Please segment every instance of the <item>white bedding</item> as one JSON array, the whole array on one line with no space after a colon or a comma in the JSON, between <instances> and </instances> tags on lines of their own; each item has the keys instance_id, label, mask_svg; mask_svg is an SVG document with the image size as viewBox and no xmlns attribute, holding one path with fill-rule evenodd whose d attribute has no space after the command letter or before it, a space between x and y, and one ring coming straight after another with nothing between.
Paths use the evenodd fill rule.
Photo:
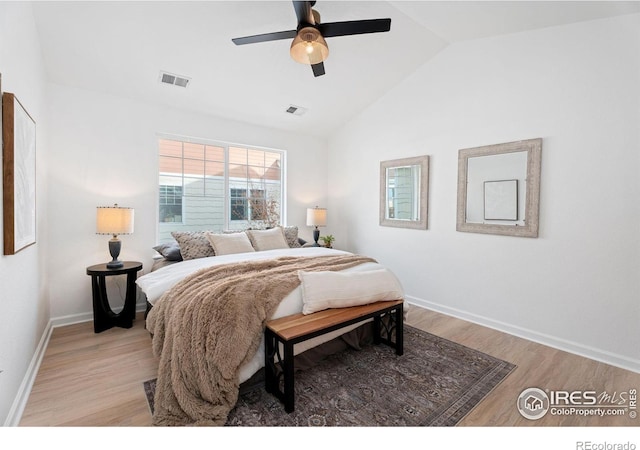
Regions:
<instances>
[{"instance_id":1,"label":"white bedding","mask_svg":"<svg viewBox=\"0 0 640 450\"><path fill-rule=\"evenodd\" d=\"M149 303L153 305L164 293L184 278L202 269L218 265L245 261L270 259L285 256L294 256L307 257L349 254L343 251L321 247L306 247L302 248L271 250L225 255L189 260L169 265L145 275L137 279L137 284L145 294ZM303 304L300 286L283 299L272 318L277 318L302 312ZM264 366L264 337L258 351L251 360L240 368L239 383L244 382ZM356 324L310 340L296 345L293 353L297 354L330 340L360 325ZM350 272L378 270L384 267L377 263L365 263L343 271Z\"/></svg>"}]
</instances>

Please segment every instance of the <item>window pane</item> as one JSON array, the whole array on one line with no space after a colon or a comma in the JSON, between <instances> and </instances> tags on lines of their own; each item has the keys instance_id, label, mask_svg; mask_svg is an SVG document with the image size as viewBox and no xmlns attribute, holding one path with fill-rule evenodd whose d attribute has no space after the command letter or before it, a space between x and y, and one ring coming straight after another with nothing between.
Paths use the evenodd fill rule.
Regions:
<instances>
[{"instance_id":1,"label":"window pane","mask_svg":"<svg viewBox=\"0 0 640 450\"><path fill-rule=\"evenodd\" d=\"M160 192L159 205L160 205L159 212L159 221L164 223L169 222L182 222L182 187L173 185L160 185L159 194Z\"/></svg>"},{"instance_id":2,"label":"window pane","mask_svg":"<svg viewBox=\"0 0 640 450\"><path fill-rule=\"evenodd\" d=\"M221 178L224 177L224 162L205 161L205 169L204 174L210 176L216 176Z\"/></svg>"},{"instance_id":3,"label":"window pane","mask_svg":"<svg viewBox=\"0 0 640 450\"><path fill-rule=\"evenodd\" d=\"M229 165L229 177L232 178L247 178L248 174L248 166L244 165L233 164L235 165Z\"/></svg>"},{"instance_id":4,"label":"window pane","mask_svg":"<svg viewBox=\"0 0 640 450\"><path fill-rule=\"evenodd\" d=\"M248 178L253 180L257 180L259 181L263 179L265 174L265 168L260 166L261 167L253 166L249 166L248 169Z\"/></svg>"},{"instance_id":5,"label":"window pane","mask_svg":"<svg viewBox=\"0 0 640 450\"><path fill-rule=\"evenodd\" d=\"M270 167L265 170L264 178L265 180L276 181L280 181L281 179L281 172L279 168Z\"/></svg>"},{"instance_id":6,"label":"window pane","mask_svg":"<svg viewBox=\"0 0 640 450\"><path fill-rule=\"evenodd\" d=\"M217 161L224 162L224 148L220 147L207 145L205 148L205 159L209 161Z\"/></svg>"},{"instance_id":7,"label":"window pane","mask_svg":"<svg viewBox=\"0 0 640 450\"><path fill-rule=\"evenodd\" d=\"M221 197L225 197L225 188L224 179L220 177L206 177L204 181L204 196Z\"/></svg>"},{"instance_id":8,"label":"window pane","mask_svg":"<svg viewBox=\"0 0 640 450\"><path fill-rule=\"evenodd\" d=\"M169 157L163 156L159 156L159 172L169 174L175 174L182 175L182 159L180 158Z\"/></svg>"},{"instance_id":9,"label":"window pane","mask_svg":"<svg viewBox=\"0 0 640 450\"><path fill-rule=\"evenodd\" d=\"M185 197L185 222L191 230L200 231L204 230L217 231L221 231L225 229L224 224L224 198L208 197L201 196L199 197Z\"/></svg>"},{"instance_id":10,"label":"window pane","mask_svg":"<svg viewBox=\"0 0 640 450\"><path fill-rule=\"evenodd\" d=\"M182 156L182 143L178 141L167 140L165 139L159 139L159 154L165 156L171 156L181 158Z\"/></svg>"},{"instance_id":11,"label":"window pane","mask_svg":"<svg viewBox=\"0 0 640 450\"><path fill-rule=\"evenodd\" d=\"M250 193L251 195L250 201L251 215L251 220L265 220L267 217L267 204L265 200L265 191L261 189L251 189Z\"/></svg>"},{"instance_id":12,"label":"window pane","mask_svg":"<svg viewBox=\"0 0 640 450\"><path fill-rule=\"evenodd\" d=\"M185 142L183 147L184 151L183 158L190 158L195 159L204 160L204 145L200 144L189 143Z\"/></svg>"},{"instance_id":13,"label":"window pane","mask_svg":"<svg viewBox=\"0 0 640 450\"><path fill-rule=\"evenodd\" d=\"M205 164L204 160L183 159L184 173L185 175L196 176L204 176L205 172Z\"/></svg>"},{"instance_id":14,"label":"window pane","mask_svg":"<svg viewBox=\"0 0 640 450\"><path fill-rule=\"evenodd\" d=\"M204 196L204 178L194 178L184 176L184 196Z\"/></svg>"},{"instance_id":15,"label":"window pane","mask_svg":"<svg viewBox=\"0 0 640 450\"><path fill-rule=\"evenodd\" d=\"M253 165L260 166L264 166L265 160L264 152L259 150L248 150L248 161L247 159L248 164Z\"/></svg>"},{"instance_id":16,"label":"window pane","mask_svg":"<svg viewBox=\"0 0 640 450\"><path fill-rule=\"evenodd\" d=\"M162 186L179 186L182 190L182 177L170 176L160 175L159 178L159 184L162 190Z\"/></svg>"},{"instance_id":17,"label":"window pane","mask_svg":"<svg viewBox=\"0 0 640 450\"><path fill-rule=\"evenodd\" d=\"M279 153L269 152L265 152L265 164L263 164L267 167L275 166L279 168L280 166L281 155Z\"/></svg>"},{"instance_id":18,"label":"window pane","mask_svg":"<svg viewBox=\"0 0 640 450\"><path fill-rule=\"evenodd\" d=\"M243 165L247 163L247 148L231 147L229 149L229 163L232 164L243 164Z\"/></svg>"}]
</instances>

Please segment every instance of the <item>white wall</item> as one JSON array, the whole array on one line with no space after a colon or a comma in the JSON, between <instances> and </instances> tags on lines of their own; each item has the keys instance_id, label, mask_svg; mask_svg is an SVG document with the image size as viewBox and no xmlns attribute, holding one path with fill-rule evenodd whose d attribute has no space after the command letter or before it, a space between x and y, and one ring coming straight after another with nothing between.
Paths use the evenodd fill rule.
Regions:
<instances>
[{"instance_id":1,"label":"white wall","mask_svg":"<svg viewBox=\"0 0 640 450\"><path fill-rule=\"evenodd\" d=\"M107 248L108 236L95 235L95 207L114 203L135 208L135 234L121 236L122 248L120 259L143 261L145 273L150 269L156 237L158 192L157 133L170 134L287 150L287 179L288 185L287 224L299 226L302 238L311 239L311 230L305 226L306 208L326 202L326 143L315 138L276 131L210 116L188 113L91 91L49 84L51 128L51 148L49 166L49 220L47 228L51 256L47 269L50 278L51 316L56 324L92 318L90 279L86 274L86 267L111 260ZM109 282L119 283L124 296L124 277L109 277ZM113 308L122 304L122 298L110 296Z\"/></svg>"},{"instance_id":2,"label":"white wall","mask_svg":"<svg viewBox=\"0 0 640 450\"><path fill-rule=\"evenodd\" d=\"M632 15L451 45L348 124L329 141L329 221L339 242L346 242L348 249L373 256L396 272L411 299L416 303L582 354L640 371L640 185L640 16ZM458 149L543 137L540 224L540 238L534 239L455 232ZM380 161L420 155L430 154L429 230L423 231L378 226L378 175Z\"/></svg>"},{"instance_id":3,"label":"white wall","mask_svg":"<svg viewBox=\"0 0 640 450\"><path fill-rule=\"evenodd\" d=\"M46 158L49 151L47 143L47 122L44 72L37 32L34 23L30 4L25 2L0 2L0 72L2 76L2 91L14 93L36 122L36 183L37 215L36 244L10 256L0 255L0 306L2 310L0 317L0 424L11 424L12 418L19 415L26 399L24 379L49 320L49 311L47 275L44 263L46 256L46 225L47 221Z\"/></svg>"}]
</instances>

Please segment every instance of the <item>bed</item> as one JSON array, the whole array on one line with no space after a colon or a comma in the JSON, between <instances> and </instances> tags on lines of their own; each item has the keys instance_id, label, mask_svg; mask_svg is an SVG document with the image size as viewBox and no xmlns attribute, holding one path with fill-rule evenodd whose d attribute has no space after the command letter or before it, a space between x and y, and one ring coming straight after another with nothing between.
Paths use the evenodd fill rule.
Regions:
<instances>
[{"instance_id":1,"label":"bed","mask_svg":"<svg viewBox=\"0 0 640 450\"><path fill-rule=\"evenodd\" d=\"M240 385L250 382L264 366L264 321L336 304L310 303L325 295L304 278L334 272L342 285L331 283L332 295L340 296L348 291L349 301L376 301L383 297L387 300L403 298L402 288L393 274L373 259L343 251L321 247L303 247L287 245L266 245L258 239L250 239L252 250L242 252L243 246L230 250L218 246L214 255L156 264L154 270L138 279L137 283L151 305L146 325L153 337L154 354L160 358L154 417L154 425L223 425L237 398ZM327 346L339 336L349 336L347 341L356 346L369 336L358 329L362 324L355 325L318 337L296 346L295 354L301 356ZM368 277L369 282L353 287L352 277ZM387 277L383 282L381 274Z\"/></svg>"}]
</instances>

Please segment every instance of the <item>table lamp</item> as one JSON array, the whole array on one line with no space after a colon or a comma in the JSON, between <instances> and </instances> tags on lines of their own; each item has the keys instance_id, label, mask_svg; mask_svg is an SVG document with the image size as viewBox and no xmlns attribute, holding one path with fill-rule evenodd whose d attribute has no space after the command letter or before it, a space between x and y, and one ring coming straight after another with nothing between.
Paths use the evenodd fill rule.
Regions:
<instances>
[{"instance_id":1,"label":"table lamp","mask_svg":"<svg viewBox=\"0 0 640 450\"><path fill-rule=\"evenodd\" d=\"M118 235L125 234L132 234L134 229L134 209L127 207L120 207L116 204L113 206L101 207L97 207L96 234L109 234L113 236L109 243L109 250L112 260L107 264L107 268L114 269L123 268L123 262L118 260L121 248L121 242L118 238Z\"/></svg>"},{"instance_id":2,"label":"table lamp","mask_svg":"<svg viewBox=\"0 0 640 450\"><path fill-rule=\"evenodd\" d=\"M322 226L326 226L327 212L326 208L318 208L317 206L314 208L307 208L307 226L314 226L313 235L315 243L311 246L319 247L318 241L320 233L318 227Z\"/></svg>"}]
</instances>

